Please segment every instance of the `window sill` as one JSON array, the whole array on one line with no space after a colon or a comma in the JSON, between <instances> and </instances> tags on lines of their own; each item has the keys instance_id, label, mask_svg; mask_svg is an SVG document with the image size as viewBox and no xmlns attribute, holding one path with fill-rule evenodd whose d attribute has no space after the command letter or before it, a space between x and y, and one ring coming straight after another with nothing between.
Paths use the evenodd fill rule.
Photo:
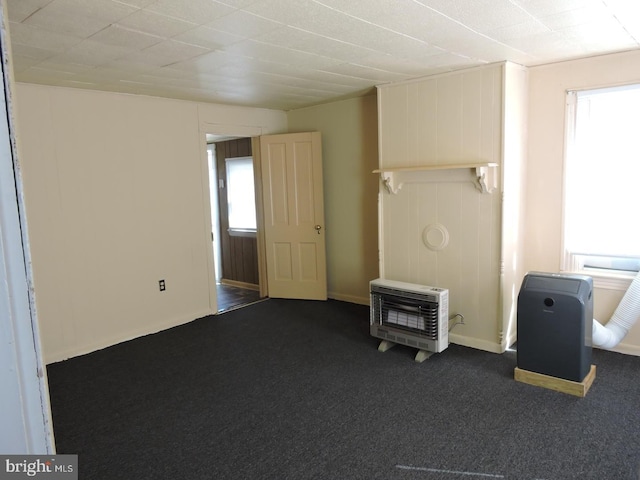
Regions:
<instances>
[{"instance_id":1,"label":"window sill","mask_svg":"<svg viewBox=\"0 0 640 480\"><path fill-rule=\"evenodd\" d=\"M244 229L230 228L227 230L229 235L233 237L239 237L256 238L257 236L257 231L254 229Z\"/></svg>"},{"instance_id":2,"label":"window sill","mask_svg":"<svg viewBox=\"0 0 640 480\"><path fill-rule=\"evenodd\" d=\"M588 269L582 269L584 270L568 271L564 273L569 273L590 276L593 280L593 284L594 288L613 290L622 291L626 291L636 275L635 273L619 273L612 271L602 272L604 271L595 271Z\"/></svg>"}]
</instances>

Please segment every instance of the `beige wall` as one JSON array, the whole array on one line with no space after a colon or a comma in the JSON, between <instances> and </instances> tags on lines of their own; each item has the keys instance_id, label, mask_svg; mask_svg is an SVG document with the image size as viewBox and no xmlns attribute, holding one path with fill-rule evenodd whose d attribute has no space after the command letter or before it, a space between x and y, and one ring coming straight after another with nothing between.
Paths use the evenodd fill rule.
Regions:
<instances>
[{"instance_id":1,"label":"beige wall","mask_svg":"<svg viewBox=\"0 0 640 480\"><path fill-rule=\"evenodd\" d=\"M368 304L368 282L378 277L377 207L378 177L371 172L378 166L376 97L372 95L287 112L290 132L321 131L322 137L325 217L326 225L328 291L330 298Z\"/></svg>"},{"instance_id":2,"label":"beige wall","mask_svg":"<svg viewBox=\"0 0 640 480\"><path fill-rule=\"evenodd\" d=\"M277 133L286 131L285 112L210 105L148 97L19 84L16 88L19 153L23 173L41 337L47 363L94 350L128 339L174 326L211 313L212 297L208 181L206 172L204 131L237 130L241 133ZM159 292L159 279L166 280L166 292Z\"/></svg>"},{"instance_id":3,"label":"beige wall","mask_svg":"<svg viewBox=\"0 0 640 480\"><path fill-rule=\"evenodd\" d=\"M640 82L640 51L633 51L530 68L529 139L527 181L527 215L525 236L526 270L556 272L561 269L562 192L566 90L572 89L594 88ZM596 289L594 297L595 316L603 323L609 319L623 294L623 291ZM640 322L632 330L615 350L640 355ZM598 194L596 185L593 194Z\"/></svg>"}]
</instances>

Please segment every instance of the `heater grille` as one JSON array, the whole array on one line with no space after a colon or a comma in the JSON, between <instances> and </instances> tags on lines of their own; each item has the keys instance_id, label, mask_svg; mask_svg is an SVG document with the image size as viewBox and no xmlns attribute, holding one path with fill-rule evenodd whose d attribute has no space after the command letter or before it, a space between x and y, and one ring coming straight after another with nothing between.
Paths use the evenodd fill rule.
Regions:
<instances>
[{"instance_id":1,"label":"heater grille","mask_svg":"<svg viewBox=\"0 0 640 480\"><path fill-rule=\"evenodd\" d=\"M421 302L417 300L375 294L377 298L376 306L379 310L377 314L380 325L389 326L404 329L429 338L433 340L437 340L439 327L438 316L438 304L430 302Z\"/></svg>"},{"instance_id":2,"label":"heater grille","mask_svg":"<svg viewBox=\"0 0 640 480\"><path fill-rule=\"evenodd\" d=\"M376 337L396 343L400 343L431 352L440 352L448 346L448 291L445 289L379 279L371 282L371 334Z\"/></svg>"}]
</instances>

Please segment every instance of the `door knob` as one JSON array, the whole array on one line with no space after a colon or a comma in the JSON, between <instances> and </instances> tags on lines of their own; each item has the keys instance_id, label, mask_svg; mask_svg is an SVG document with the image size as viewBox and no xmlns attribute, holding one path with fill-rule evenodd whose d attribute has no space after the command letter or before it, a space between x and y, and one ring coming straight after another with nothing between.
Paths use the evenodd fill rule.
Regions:
<instances>
[{"instance_id":1,"label":"door knob","mask_svg":"<svg viewBox=\"0 0 640 480\"><path fill-rule=\"evenodd\" d=\"M322 225L315 225L315 230L316 230L319 235L320 233L320 231L322 227L320 226Z\"/></svg>"}]
</instances>

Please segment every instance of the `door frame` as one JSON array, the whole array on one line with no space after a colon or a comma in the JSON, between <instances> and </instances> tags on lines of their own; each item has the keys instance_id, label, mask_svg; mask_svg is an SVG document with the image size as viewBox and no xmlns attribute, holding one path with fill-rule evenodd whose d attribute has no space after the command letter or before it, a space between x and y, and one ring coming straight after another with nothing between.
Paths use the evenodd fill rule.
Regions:
<instances>
[{"instance_id":1,"label":"door frame","mask_svg":"<svg viewBox=\"0 0 640 480\"><path fill-rule=\"evenodd\" d=\"M264 235L264 210L262 196L262 183L259 136L263 134L261 127L254 127L239 125L223 125L203 122L200 126L201 174L203 195L204 233L208 247L207 252L207 261L209 289L209 305L213 314L218 312L214 257L211 245L211 235L212 231L210 185L207 145L207 135L213 135L223 140L242 137L251 139L254 173L256 201L257 231L257 249L260 298L268 297L265 242Z\"/></svg>"},{"instance_id":2,"label":"door frame","mask_svg":"<svg viewBox=\"0 0 640 480\"><path fill-rule=\"evenodd\" d=\"M264 213L263 190L262 167L260 147L260 136L253 136L251 139L253 160L256 203L257 237L258 271L259 277L259 293L261 298L268 297L268 285L266 261L266 244L264 228Z\"/></svg>"},{"instance_id":3,"label":"door frame","mask_svg":"<svg viewBox=\"0 0 640 480\"><path fill-rule=\"evenodd\" d=\"M0 451L4 454L56 454L46 367L40 341L26 212L22 177L16 145L15 105L12 93L14 88L6 11L0 5L0 73L2 85L0 89L0 107L4 113L0 119L0 190L3 194L0 199L0 383L3 387L3 430L0 434Z\"/></svg>"}]
</instances>

